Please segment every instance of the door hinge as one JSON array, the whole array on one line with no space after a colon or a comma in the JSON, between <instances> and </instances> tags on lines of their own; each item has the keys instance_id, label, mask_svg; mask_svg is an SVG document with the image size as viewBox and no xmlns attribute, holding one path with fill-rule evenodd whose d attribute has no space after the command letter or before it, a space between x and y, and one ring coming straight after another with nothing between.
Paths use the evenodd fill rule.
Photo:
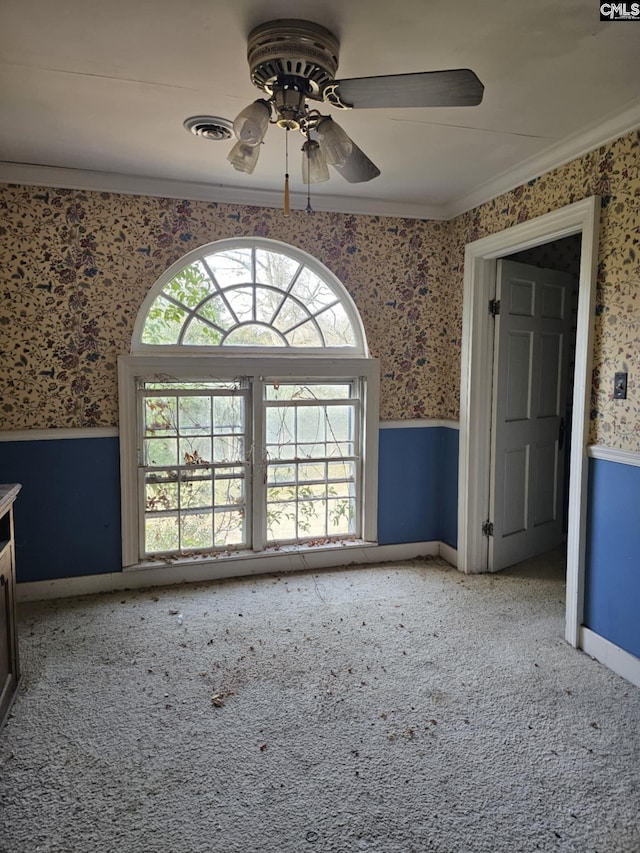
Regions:
<instances>
[{"instance_id":1,"label":"door hinge","mask_svg":"<svg viewBox=\"0 0 640 853\"><path fill-rule=\"evenodd\" d=\"M487 520L487 521L483 523L482 528L482 534L487 537L492 536L494 531L494 527L493 523Z\"/></svg>"},{"instance_id":2,"label":"door hinge","mask_svg":"<svg viewBox=\"0 0 640 853\"><path fill-rule=\"evenodd\" d=\"M500 300L492 299L489 302L488 307L489 313L492 317L496 317L500 312Z\"/></svg>"}]
</instances>

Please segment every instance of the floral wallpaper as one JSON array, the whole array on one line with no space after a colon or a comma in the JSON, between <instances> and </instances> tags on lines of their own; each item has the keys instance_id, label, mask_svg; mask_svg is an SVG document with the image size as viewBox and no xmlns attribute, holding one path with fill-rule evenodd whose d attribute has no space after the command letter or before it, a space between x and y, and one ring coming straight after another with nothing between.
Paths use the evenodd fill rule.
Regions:
<instances>
[{"instance_id":1,"label":"floral wallpaper","mask_svg":"<svg viewBox=\"0 0 640 853\"><path fill-rule=\"evenodd\" d=\"M458 349L461 294L448 295L445 288L450 230L448 223L335 214L294 212L286 219L280 210L144 197L7 185L0 188L0 429L111 426L118 422L116 356L128 353L137 312L148 290L163 271L186 252L205 243L234 236L261 235L295 245L321 260L347 286L361 314L372 354L381 359L383 419L430 417L456 419L458 402L443 382L448 362Z\"/></svg>"},{"instance_id":2,"label":"floral wallpaper","mask_svg":"<svg viewBox=\"0 0 640 853\"><path fill-rule=\"evenodd\" d=\"M128 352L135 318L145 296L161 272L188 251L205 243L234 236L260 235L294 245L317 257L347 286L361 314L372 355L380 357L382 378L381 419L429 418L458 418L464 244L596 193L603 196L595 346L591 442L640 450L640 257L640 134L636 131L454 219L443 222L339 214L294 212L286 219L280 210L105 193L6 185L0 187L0 429L114 426L118 420L116 357ZM613 372L626 369L630 375L627 401L612 400Z\"/></svg>"},{"instance_id":3,"label":"floral wallpaper","mask_svg":"<svg viewBox=\"0 0 640 853\"><path fill-rule=\"evenodd\" d=\"M594 350L590 442L618 449L640 451L640 131L635 131L623 137L458 217L452 224L458 231L452 245L456 256L452 263L457 273L457 286L462 287L462 265L465 244L594 194L601 196L601 211ZM616 370L629 372L627 400L613 400L613 381Z\"/></svg>"}]
</instances>

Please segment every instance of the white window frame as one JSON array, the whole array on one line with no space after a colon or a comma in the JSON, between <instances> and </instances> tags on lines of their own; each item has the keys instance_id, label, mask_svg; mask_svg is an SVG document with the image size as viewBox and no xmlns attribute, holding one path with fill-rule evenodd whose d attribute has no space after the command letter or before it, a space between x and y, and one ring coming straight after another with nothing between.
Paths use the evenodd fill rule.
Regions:
<instances>
[{"instance_id":1,"label":"white window frame","mask_svg":"<svg viewBox=\"0 0 640 853\"><path fill-rule=\"evenodd\" d=\"M143 354L172 352L184 354L221 353L231 353L235 350L243 355L288 354L291 358L294 354L326 356L333 355L344 357L367 356L368 352L364 328L357 308L352 298L338 278L320 262L302 250L272 239L256 237L246 237L221 240L200 247L184 255L162 274L148 293L138 313L132 337L131 352ZM147 316L156 299L168 283L186 267L198 261L207 266L205 258L214 253L243 248L269 251L284 255L313 272L333 290L339 303L346 312L354 334L355 342L353 346L296 347L290 346L209 346L184 344L168 345L155 345L142 343L142 337Z\"/></svg>"},{"instance_id":2,"label":"white window frame","mask_svg":"<svg viewBox=\"0 0 640 853\"><path fill-rule=\"evenodd\" d=\"M139 381L165 381L168 377L176 381L228 381L245 377L252 382L255 397L269 378L300 382L309 381L362 380L362 453L360 493L361 497L362 541L376 544L378 499L377 490L379 386L379 364L377 359L349 356L331 357L302 355L300 350L289 351L288 355L272 355L272 347L260 350L258 359L255 355L227 356L219 347L214 355L122 355L118 360L120 419L122 513L122 559L124 568L141 567L139 536L142 509L138 484L138 433L137 389ZM266 503L263 489L259 485L264 479L264 463L254 459L253 471L254 483L257 487L252 489L252 514L264 517L264 526L266 530ZM254 436L264 435L263 405L253 405L252 410ZM265 542L253 542L253 550L244 555L262 556L269 551L255 549Z\"/></svg>"},{"instance_id":3,"label":"white window frame","mask_svg":"<svg viewBox=\"0 0 640 853\"><path fill-rule=\"evenodd\" d=\"M378 478L379 360L369 358L365 332L355 303L339 279L319 261L301 250L279 241L258 237L243 237L217 241L197 248L179 259L160 276L145 298L138 313L132 338L131 355L118 357L122 515L122 559L124 568L142 567L140 538L144 510L138 480L139 455L137 389L140 381L231 381L246 379L251 382L253 400L260 400L260 405L251 405L252 436L264 436L264 381L269 378L300 383L317 381L354 380L360 382L361 434L359 479L361 542L377 544ZM165 286L186 267L213 254L239 248L263 250L284 255L315 274L331 288L348 317L355 339L354 345L317 347L164 345L143 344L142 337L148 313ZM266 555L266 491L264 480L266 465L254 455L251 468L252 474L250 515L256 520L251 551L242 552L245 556L260 557Z\"/></svg>"}]
</instances>

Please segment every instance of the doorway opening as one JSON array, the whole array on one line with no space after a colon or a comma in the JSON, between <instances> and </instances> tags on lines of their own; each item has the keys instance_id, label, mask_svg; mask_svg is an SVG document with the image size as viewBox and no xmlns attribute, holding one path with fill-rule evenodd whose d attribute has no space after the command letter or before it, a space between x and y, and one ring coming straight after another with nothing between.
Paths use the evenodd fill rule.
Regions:
<instances>
[{"instance_id":1,"label":"doorway opening","mask_svg":"<svg viewBox=\"0 0 640 853\"><path fill-rule=\"evenodd\" d=\"M567 507L567 554L565 638L571 644L577 647L582 620L588 464L587 449L591 386L591 360L598 242L599 198L592 197L467 245L465 260L460 419L458 568L467 573L492 571L486 538L491 496L492 464L491 463L494 320L487 308L494 297L498 259L530 250L569 237L580 237L579 269L573 378L572 420L570 432L569 492Z\"/></svg>"},{"instance_id":2,"label":"doorway opening","mask_svg":"<svg viewBox=\"0 0 640 853\"><path fill-rule=\"evenodd\" d=\"M497 571L526 562L530 568L548 574L553 570L558 578L565 582L571 434L581 242L581 234L576 234L528 249L509 254L498 260L496 290L492 312L494 319L491 467L489 514L491 535L487 536L488 570Z\"/></svg>"}]
</instances>

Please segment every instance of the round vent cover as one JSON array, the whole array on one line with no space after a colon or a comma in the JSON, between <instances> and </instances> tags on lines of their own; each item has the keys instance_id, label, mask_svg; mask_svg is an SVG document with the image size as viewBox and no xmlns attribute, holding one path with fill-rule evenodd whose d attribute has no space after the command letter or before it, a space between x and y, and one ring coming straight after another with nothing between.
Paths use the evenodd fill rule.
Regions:
<instances>
[{"instance_id":1,"label":"round vent cover","mask_svg":"<svg viewBox=\"0 0 640 853\"><path fill-rule=\"evenodd\" d=\"M233 122L224 118L212 116L193 116L185 120L183 124L186 129L195 135L213 141L224 141L230 139L232 134Z\"/></svg>"}]
</instances>

